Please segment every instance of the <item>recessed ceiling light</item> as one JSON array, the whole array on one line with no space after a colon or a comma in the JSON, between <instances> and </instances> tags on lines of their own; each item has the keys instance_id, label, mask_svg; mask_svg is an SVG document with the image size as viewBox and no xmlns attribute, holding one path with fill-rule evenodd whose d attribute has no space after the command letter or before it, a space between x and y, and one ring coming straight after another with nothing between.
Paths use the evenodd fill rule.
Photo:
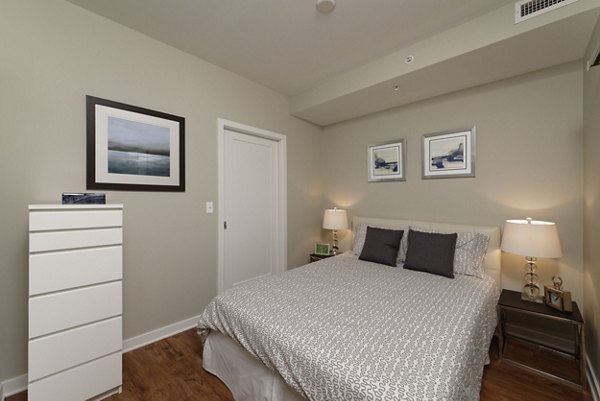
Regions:
<instances>
[{"instance_id":1,"label":"recessed ceiling light","mask_svg":"<svg viewBox=\"0 0 600 401\"><path fill-rule=\"evenodd\" d=\"M322 13L328 13L332 11L335 7L335 0L317 0L316 6L318 10Z\"/></svg>"}]
</instances>

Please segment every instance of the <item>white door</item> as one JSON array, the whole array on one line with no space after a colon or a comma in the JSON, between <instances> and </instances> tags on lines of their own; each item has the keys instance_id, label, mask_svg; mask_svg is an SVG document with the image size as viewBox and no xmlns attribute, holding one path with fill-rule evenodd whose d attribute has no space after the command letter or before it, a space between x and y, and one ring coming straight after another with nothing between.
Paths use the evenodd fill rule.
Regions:
<instances>
[{"instance_id":1,"label":"white door","mask_svg":"<svg viewBox=\"0 0 600 401\"><path fill-rule=\"evenodd\" d=\"M220 164L222 182L219 201L221 226L220 231L220 291L253 279L269 275L283 270L284 266L285 245L282 241L285 237L281 223L283 207L282 202L282 175L285 171L281 171L282 161L280 138L271 138L257 135L260 130L252 132L246 126L244 130L225 124L220 131L222 148Z\"/></svg>"}]
</instances>

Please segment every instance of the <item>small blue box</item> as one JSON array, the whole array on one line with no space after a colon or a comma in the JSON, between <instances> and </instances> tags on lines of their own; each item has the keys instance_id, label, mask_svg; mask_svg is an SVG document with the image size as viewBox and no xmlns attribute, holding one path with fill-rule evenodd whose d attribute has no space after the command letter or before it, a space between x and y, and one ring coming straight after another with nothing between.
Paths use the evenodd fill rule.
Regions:
<instances>
[{"instance_id":1,"label":"small blue box","mask_svg":"<svg viewBox=\"0 0 600 401\"><path fill-rule=\"evenodd\" d=\"M105 193L62 193L62 204L105 204L106 202Z\"/></svg>"}]
</instances>

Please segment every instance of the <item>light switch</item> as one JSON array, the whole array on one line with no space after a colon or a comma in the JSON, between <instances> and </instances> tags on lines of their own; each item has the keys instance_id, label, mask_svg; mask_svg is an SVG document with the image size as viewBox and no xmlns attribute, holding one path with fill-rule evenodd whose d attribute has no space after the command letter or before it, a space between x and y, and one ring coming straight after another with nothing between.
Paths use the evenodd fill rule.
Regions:
<instances>
[{"instance_id":1,"label":"light switch","mask_svg":"<svg viewBox=\"0 0 600 401\"><path fill-rule=\"evenodd\" d=\"M209 214L213 213L213 202L211 201L207 201L206 204L206 213Z\"/></svg>"}]
</instances>

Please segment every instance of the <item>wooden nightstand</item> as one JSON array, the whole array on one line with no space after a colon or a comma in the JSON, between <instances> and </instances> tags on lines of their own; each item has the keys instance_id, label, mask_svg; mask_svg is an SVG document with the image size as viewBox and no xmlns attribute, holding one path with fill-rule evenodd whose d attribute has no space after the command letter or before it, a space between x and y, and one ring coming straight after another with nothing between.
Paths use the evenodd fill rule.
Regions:
<instances>
[{"instance_id":1,"label":"wooden nightstand","mask_svg":"<svg viewBox=\"0 0 600 401\"><path fill-rule=\"evenodd\" d=\"M499 346L499 359L561 382L585 388L585 376L583 330L583 319L576 303L572 301L573 313L563 313L544 305L521 300L521 293L503 289L497 306L499 326L498 342ZM506 349L507 341L514 342L523 346L525 351L508 353ZM576 377L563 374L569 364L574 364L573 370L577 371ZM527 347L535 346L539 353L527 351Z\"/></svg>"},{"instance_id":2,"label":"wooden nightstand","mask_svg":"<svg viewBox=\"0 0 600 401\"><path fill-rule=\"evenodd\" d=\"M310 263L314 262L327 258L334 256L333 254L326 255L311 253L310 256Z\"/></svg>"}]
</instances>

